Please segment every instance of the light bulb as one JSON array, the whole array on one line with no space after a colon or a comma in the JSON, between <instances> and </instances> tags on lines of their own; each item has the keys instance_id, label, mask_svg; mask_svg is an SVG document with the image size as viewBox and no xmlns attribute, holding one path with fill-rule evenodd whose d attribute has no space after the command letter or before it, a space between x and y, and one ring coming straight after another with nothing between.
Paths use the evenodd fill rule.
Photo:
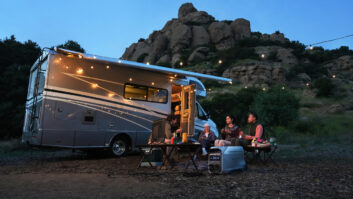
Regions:
<instances>
[{"instance_id":1,"label":"light bulb","mask_svg":"<svg viewBox=\"0 0 353 199\"><path fill-rule=\"evenodd\" d=\"M94 69L94 66L89 67L92 69Z\"/></svg>"},{"instance_id":2,"label":"light bulb","mask_svg":"<svg viewBox=\"0 0 353 199\"><path fill-rule=\"evenodd\" d=\"M77 74L83 74L83 72L84 72L82 68L78 68L76 71Z\"/></svg>"},{"instance_id":3,"label":"light bulb","mask_svg":"<svg viewBox=\"0 0 353 199\"><path fill-rule=\"evenodd\" d=\"M261 58L265 58L265 54L261 54Z\"/></svg>"},{"instance_id":4,"label":"light bulb","mask_svg":"<svg viewBox=\"0 0 353 199\"><path fill-rule=\"evenodd\" d=\"M222 64L222 60L218 60L218 64Z\"/></svg>"},{"instance_id":5,"label":"light bulb","mask_svg":"<svg viewBox=\"0 0 353 199\"><path fill-rule=\"evenodd\" d=\"M92 84L91 87L93 88L97 88L98 86L98 84Z\"/></svg>"},{"instance_id":6,"label":"light bulb","mask_svg":"<svg viewBox=\"0 0 353 199\"><path fill-rule=\"evenodd\" d=\"M132 81L134 79L130 78L129 77L129 81Z\"/></svg>"},{"instance_id":7,"label":"light bulb","mask_svg":"<svg viewBox=\"0 0 353 199\"><path fill-rule=\"evenodd\" d=\"M106 69L109 69L111 67L108 65L107 64Z\"/></svg>"},{"instance_id":8,"label":"light bulb","mask_svg":"<svg viewBox=\"0 0 353 199\"><path fill-rule=\"evenodd\" d=\"M153 83L152 81L151 85L155 85L154 81Z\"/></svg>"},{"instance_id":9,"label":"light bulb","mask_svg":"<svg viewBox=\"0 0 353 199\"><path fill-rule=\"evenodd\" d=\"M182 66L183 66L183 62L180 62L179 65Z\"/></svg>"},{"instance_id":10,"label":"light bulb","mask_svg":"<svg viewBox=\"0 0 353 199\"><path fill-rule=\"evenodd\" d=\"M109 92L108 97L113 97L114 95L114 93L110 93Z\"/></svg>"},{"instance_id":11,"label":"light bulb","mask_svg":"<svg viewBox=\"0 0 353 199\"><path fill-rule=\"evenodd\" d=\"M313 46L311 44L309 48L311 50L313 50Z\"/></svg>"}]
</instances>

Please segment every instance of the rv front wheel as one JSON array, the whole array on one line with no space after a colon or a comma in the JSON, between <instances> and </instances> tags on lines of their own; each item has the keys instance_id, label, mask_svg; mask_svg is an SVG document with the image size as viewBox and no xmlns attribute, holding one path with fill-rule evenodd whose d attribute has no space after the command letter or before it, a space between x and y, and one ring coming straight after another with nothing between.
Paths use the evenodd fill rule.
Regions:
<instances>
[{"instance_id":1,"label":"rv front wheel","mask_svg":"<svg viewBox=\"0 0 353 199\"><path fill-rule=\"evenodd\" d=\"M118 138L114 140L112 144L112 149L111 147L113 155L118 157L126 155L127 151L128 153L129 146L127 141L121 138Z\"/></svg>"}]
</instances>

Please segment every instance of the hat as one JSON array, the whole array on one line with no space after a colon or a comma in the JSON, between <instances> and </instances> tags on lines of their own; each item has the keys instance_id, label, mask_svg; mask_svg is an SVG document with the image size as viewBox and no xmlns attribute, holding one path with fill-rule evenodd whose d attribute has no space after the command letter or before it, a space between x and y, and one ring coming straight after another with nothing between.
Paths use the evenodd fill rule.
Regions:
<instances>
[{"instance_id":1,"label":"hat","mask_svg":"<svg viewBox=\"0 0 353 199\"><path fill-rule=\"evenodd\" d=\"M210 124L209 123L205 123L204 126L205 127L210 127Z\"/></svg>"}]
</instances>

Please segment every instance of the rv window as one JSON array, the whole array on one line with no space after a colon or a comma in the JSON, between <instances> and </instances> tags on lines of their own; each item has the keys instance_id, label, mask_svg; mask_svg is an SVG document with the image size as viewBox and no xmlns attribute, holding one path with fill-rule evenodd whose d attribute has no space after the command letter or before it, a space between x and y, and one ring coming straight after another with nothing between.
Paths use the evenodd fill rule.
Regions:
<instances>
[{"instance_id":1,"label":"rv window","mask_svg":"<svg viewBox=\"0 0 353 199\"><path fill-rule=\"evenodd\" d=\"M165 103L168 101L168 91L164 89L152 88L148 88L148 101L154 102Z\"/></svg>"},{"instance_id":2,"label":"rv window","mask_svg":"<svg viewBox=\"0 0 353 199\"><path fill-rule=\"evenodd\" d=\"M133 85L127 84L125 86L124 93L124 97L128 99L142 100L146 100L147 98L147 87L137 85Z\"/></svg>"},{"instance_id":3,"label":"rv window","mask_svg":"<svg viewBox=\"0 0 353 199\"><path fill-rule=\"evenodd\" d=\"M168 91L165 89L149 87L140 85L130 84L125 84L124 91L124 98L135 100L141 100L145 101L163 103L167 103L168 101Z\"/></svg>"}]
</instances>

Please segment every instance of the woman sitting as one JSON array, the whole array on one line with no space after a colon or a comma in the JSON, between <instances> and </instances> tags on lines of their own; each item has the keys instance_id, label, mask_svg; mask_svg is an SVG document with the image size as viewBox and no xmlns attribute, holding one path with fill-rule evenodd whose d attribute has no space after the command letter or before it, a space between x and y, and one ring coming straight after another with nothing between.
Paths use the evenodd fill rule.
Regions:
<instances>
[{"instance_id":1,"label":"woman sitting","mask_svg":"<svg viewBox=\"0 0 353 199\"><path fill-rule=\"evenodd\" d=\"M242 133L240 129L237 125L234 124L234 117L229 115L227 116L226 117L226 126L221 131L222 139L217 139L215 142L215 146L229 146L233 143L231 142L234 141L236 142L239 137L239 135L242 135Z\"/></svg>"},{"instance_id":2,"label":"woman sitting","mask_svg":"<svg viewBox=\"0 0 353 199\"><path fill-rule=\"evenodd\" d=\"M205 123L204 126L204 131L201 133L200 133L198 141L201 143L202 149L202 155L207 155L206 147L207 149L213 145L216 138L216 137L213 131L210 130L210 125L207 123Z\"/></svg>"}]
</instances>

